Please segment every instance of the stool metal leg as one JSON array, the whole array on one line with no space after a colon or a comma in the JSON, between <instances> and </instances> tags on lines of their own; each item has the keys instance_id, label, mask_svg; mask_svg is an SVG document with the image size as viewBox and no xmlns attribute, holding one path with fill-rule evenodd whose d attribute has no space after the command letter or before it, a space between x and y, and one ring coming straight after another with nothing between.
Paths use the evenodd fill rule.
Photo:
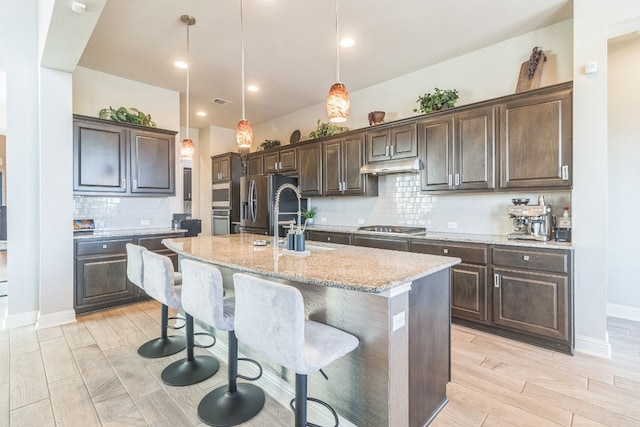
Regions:
<instances>
[{"instance_id":1,"label":"stool metal leg","mask_svg":"<svg viewBox=\"0 0 640 427\"><path fill-rule=\"evenodd\" d=\"M161 321L161 337L147 342L138 348L138 354L143 357L148 358L159 358L171 355L183 350L186 346L186 341L185 337L179 336L168 336L167 332L168 326L168 306L162 304Z\"/></svg>"},{"instance_id":2,"label":"stool metal leg","mask_svg":"<svg viewBox=\"0 0 640 427\"><path fill-rule=\"evenodd\" d=\"M185 312L186 321L187 359L182 359L172 363L163 370L161 377L165 384L173 386L183 386L195 384L204 380L214 375L219 369L219 363L217 359L211 356L204 355L194 356L194 321L192 316Z\"/></svg>"},{"instance_id":3,"label":"stool metal leg","mask_svg":"<svg viewBox=\"0 0 640 427\"><path fill-rule=\"evenodd\" d=\"M307 375L296 374L296 380L295 413L295 427L306 427L307 423Z\"/></svg>"},{"instance_id":4,"label":"stool metal leg","mask_svg":"<svg viewBox=\"0 0 640 427\"><path fill-rule=\"evenodd\" d=\"M210 392L203 398L198 407L198 416L203 423L213 426L234 426L245 422L257 415L263 407L265 402L265 395L262 389L251 383L237 383L238 343L234 331L229 331L228 372L228 385L220 387Z\"/></svg>"}]
</instances>

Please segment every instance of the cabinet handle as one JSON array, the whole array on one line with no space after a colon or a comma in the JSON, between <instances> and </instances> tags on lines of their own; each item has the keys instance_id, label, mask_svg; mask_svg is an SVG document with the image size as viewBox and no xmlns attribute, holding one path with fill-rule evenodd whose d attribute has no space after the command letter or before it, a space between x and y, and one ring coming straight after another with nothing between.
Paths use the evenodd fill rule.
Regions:
<instances>
[{"instance_id":1,"label":"cabinet handle","mask_svg":"<svg viewBox=\"0 0 640 427\"><path fill-rule=\"evenodd\" d=\"M389 147L390 151L390 155L391 157L394 156L394 146L392 145L390 146Z\"/></svg>"},{"instance_id":2,"label":"cabinet handle","mask_svg":"<svg viewBox=\"0 0 640 427\"><path fill-rule=\"evenodd\" d=\"M102 247L103 249L107 249L108 245L107 244L103 244Z\"/></svg>"},{"instance_id":3,"label":"cabinet handle","mask_svg":"<svg viewBox=\"0 0 640 427\"><path fill-rule=\"evenodd\" d=\"M451 174L449 174L448 177L448 186L452 186L453 184L453 179Z\"/></svg>"},{"instance_id":4,"label":"cabinet handle","mask_svg":"<svg viewBox=\"0 0 640 427\"><path fill-rule=\"evenodd\" d=\"M498 274L494 274L494 286L495 288L499 288L500 286L500 275Z\"/></svg>"},{"instance_id":5,"label":"cabinet handle","mask_svg":"<svg viewBox=\"0 0 640 427\"><path fill-rule=\"evenodd\" d=\"M331 239L331 237L327 237L327 238L328 243Z\"/></svg>"},{"instance_id":6,"label":"cabinet handle","mask_svg":"<svg viewBox=\"0 0 640 427\"><path fill-rule=\"evenodd\" d=\"M459 174L455 174L455 186L459 186L460 184L460 176Z\"/></svg>"},{"instance_id":7,"label":"cabinet handle","mask_svg":"<svg viewBox=\"0 0 640 427\"><path fill-rule=\"evenodd\" d=\"M344 180L342 183L342 190L343 192L346 191L346 183Z\"/></svg>"},{"instance_id":8,"label":"cabinet handle","mask_svg":"<svg viewBox=\"0 0 640 427\"><path fill-rule=\"evenodd\" d=\"M121 182L121 188L125 189L126 187L126 179L122 179Z\"/></svg>"},{"instance_id":9,"label":"cabinet handle","mask_svg":"<svg viewBox=\"0 0 640 427\"><path fill-rule=\"evenodd\" d=\"M443 249L443 253L446 254L450 253L449 252L448 248L444 248L446 249Z\"/></svg>"},{"instance_id":10,"label":"cabinet handle","mask_svg":"<svg viewBox=\"0 0 640 427\"><path fill-rule=\"evenodd\" d=\"M527 255L524 255L523 258L524 261L529 261L530 259L531 258Z\"/></svg>"},{"instance_id":11,"label":"cabinet handle","mask_svg":"<svg viewBox=\"0 0 640 427\"><path fill-rule=\"evenodd\" d=\"M133 181L133 188L136 189L137 189L137 181L135 178Z\"/></svg>"},{"instance_id":12,"label":"cabinet handle","mask_svg":"<svg viewBox=\"0 0 640 427\"><path fill-rule=\"evenodd\" d=\"M569 169L568 165L563 165L561 169L561 172L562 180L568 180L569 178Z\"/></svg>"},{"instance_id":13,"label":"cabinet handle","mask_svg":"<svg viewBox=\"0 0 640 427\"><path fill-rule=\"evenodd\" d=\"M389 146L385 146L385 156L389 156Z\"/></svg>"}]
</instances>

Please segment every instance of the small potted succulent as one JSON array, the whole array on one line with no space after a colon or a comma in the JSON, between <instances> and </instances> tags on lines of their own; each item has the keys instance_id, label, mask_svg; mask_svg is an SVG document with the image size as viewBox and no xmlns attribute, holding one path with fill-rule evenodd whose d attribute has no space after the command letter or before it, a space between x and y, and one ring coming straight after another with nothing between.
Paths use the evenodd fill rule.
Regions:
<instances>
[{"instance_id":1,"label":"small potted succulent","mask_svg":"<svg viewBox=\"0 0 640 427\"><path fill-rule=\"evenodd\" d=\"M305 225L309 225L313 224L314 220L314 216L316 215L317 211L318 210L314 207L309 207L311 208L305 209L302 213L302 215L305 219Z\"/></svg>"},{"instance_id":2,"label":"small potted succulent","mask_svg":"<svg viewBox=\"0 0 640 427\"><path fill-rule=\"evenodd\" d=\"M456 89L452 90L440 90L439 88L435 88L433 93L427 93L418 97L417 101L420 106L412 111L417 112L428 113L430 112L454 107L458 99L458 92Z\"/></svg>"}]
</instances>

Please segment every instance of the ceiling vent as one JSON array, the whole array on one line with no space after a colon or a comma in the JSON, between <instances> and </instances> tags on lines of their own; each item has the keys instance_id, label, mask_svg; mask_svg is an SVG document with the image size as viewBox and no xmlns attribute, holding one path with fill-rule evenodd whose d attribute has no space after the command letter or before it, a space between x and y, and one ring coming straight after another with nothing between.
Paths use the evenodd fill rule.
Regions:
<instances>
[{"instance_id":1,"label":"ceiling vent","mask_svg":"<svg viewBox=\"0 0 640 427\"><path fill-rule=\"evenodd\" d=\"M216 98L211 101L215 104L221 105L225 105L231 103L232 101L220 98Z\"/></svg>"}]
</instances>

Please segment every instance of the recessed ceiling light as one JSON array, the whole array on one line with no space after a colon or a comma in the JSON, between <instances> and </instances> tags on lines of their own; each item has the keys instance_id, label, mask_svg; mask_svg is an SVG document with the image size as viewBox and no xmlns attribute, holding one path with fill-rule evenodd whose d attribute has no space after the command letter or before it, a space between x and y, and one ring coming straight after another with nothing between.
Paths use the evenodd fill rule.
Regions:
<instances>
[{"instance_id":1,"label":"recessed ceiling light","mask_svg":"<svg viewBox=\"0 0 640 427\"><path fill-rule=\"evenodd\" d=\"M247 85L247 90L253 92L257 92L259 90L258 86L254 85L249 85L248 87Z\"/></svg>"},{"instance_id":2,"label":"recessed ceiling light","mask_svg":"<svg viewBox=\"0 0 640 427\"><path fill-rule=\"evenodd\" d=\"M177 61L173 64L177 67L182 69L186 69L188 68L188 64L186 62L182 61Z\"/></svg>"},{"instance_id":3,"label":"recessed ceiling light","mask_svg":"<svg viewBox=\"0 0 640 427\"><path fill-rule=\"evenodd\" d=\"M352 47L355 43L354 39L350 37L344 37L346 38L342 38L340 42L340 46L346 48Z\"/></svg>"},{"instance_id":4,"label":"recessed ceiling light","mask_svg":"<svg viewBox=\"0 0 640 427\"><path fill-rule=\"evenodd\" d=\"M196 114L199 116L203 117L207 115L206 112L202 111L198 111Z\"/></svg>"}]
</instances>

